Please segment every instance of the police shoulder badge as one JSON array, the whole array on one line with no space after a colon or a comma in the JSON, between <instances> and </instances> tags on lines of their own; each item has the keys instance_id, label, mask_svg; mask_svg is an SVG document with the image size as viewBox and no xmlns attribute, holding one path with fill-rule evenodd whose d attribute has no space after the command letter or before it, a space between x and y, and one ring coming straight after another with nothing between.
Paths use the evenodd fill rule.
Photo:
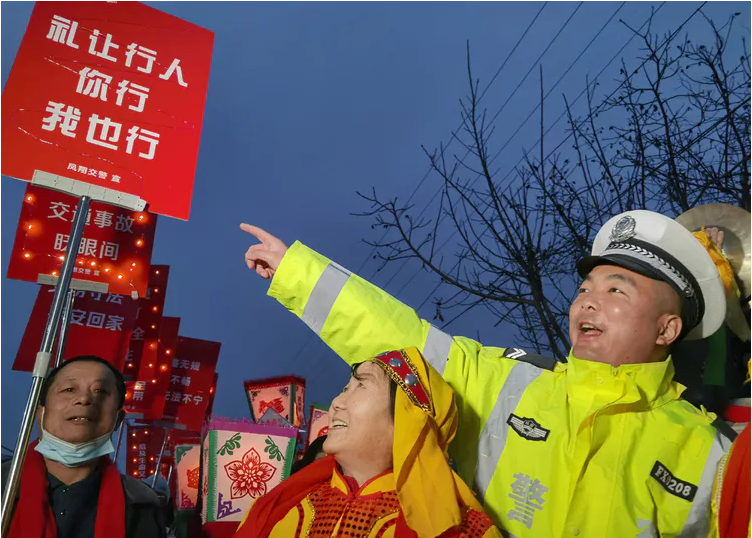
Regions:
<instances>
[{"instance_id":1,"label":"police shoulder badge","mask_svg":"<svg viewBox=\"0 0 752 538\"><path fill-rule=\"evenodd\" d=\"M507 424L512 427L518 435L528 440L535 441L546 441L550 431L542 427L536 420L529 418L519 417L512 413L507 420Z\"/></svg>"},{"instance_id":2,"label":"police shoulder badge","mask_svg":"<svg viewBox=\"0 0 752 538\"><path fill-rule=\"evenodd\" d=\"M610 242L622 242L635 236L635 232L636 222L634 218L630 216L624 216L616 222L612 230L609 238Z\"/></svg>"}]
</instances>

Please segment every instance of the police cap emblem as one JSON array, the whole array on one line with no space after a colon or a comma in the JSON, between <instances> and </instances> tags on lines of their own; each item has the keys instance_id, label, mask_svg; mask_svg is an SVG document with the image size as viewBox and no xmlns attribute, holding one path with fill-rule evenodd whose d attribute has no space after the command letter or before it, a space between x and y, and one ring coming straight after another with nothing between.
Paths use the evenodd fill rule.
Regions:
<instances>
[{"instance_id":1,"label":"police cap emblem","mask_svg":"<svg viewBox=\"0 0 752 538\"><path fill-rule=\"evenodd\" d=\"M621 242L629 239L635 236L635 232L636 222L634 218L630 216L625 216L617 221L612 230L609 239L612 242Z\"/></svg>"}]
</instances>

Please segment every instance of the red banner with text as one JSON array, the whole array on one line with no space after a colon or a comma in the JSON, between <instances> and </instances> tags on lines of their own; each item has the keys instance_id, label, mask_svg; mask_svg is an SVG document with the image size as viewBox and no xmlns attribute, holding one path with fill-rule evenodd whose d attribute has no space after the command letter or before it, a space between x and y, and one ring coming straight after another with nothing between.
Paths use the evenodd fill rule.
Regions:
<instances>
[{"instance_id":1,"label":"red banner with text","mask_svg":"<svg viewBox=\"0 0 752 538\"><path fill-rule=\"evenodd\" d=\"M156 352L151 362L142 364L137 381L130 381L126 383L126 398L124 408L126 412L143 420L160 420L164 410L172 368L172 358L177 348L180 318L172 317L162 317L160 325L160 330Z\"/></svg>"},{"instance_id":2,"label":"red banner with text","mask_svg":"<svg viewBox=\"0 0 752 538\"><path fill-rule=\"evenodd\" d=\"M162 420L183 426L189 431L199 431L204 420L209 400L214 394L215 371L221 346L219 342L195 339L181 336L178 341L176 355L172 362L172 367L164 411Z\"/></svg>"},{"instance_id":3,"label":"red banner with text","mask_svg":"<svg viewBox=\"0 0 752 538\"><path fill-rule=\"evenodd\" d=\"M3 147L2 174L29 181L35 169L138 196L147 201L152 212L187 220L189 215L214 38L212 32L138 2L36 2L2 95L2 133Z\"/></svg>"},{"instance_id":4,"label":"red banner with text","mask_svg":"<svg viewBox=\"0 0 752 538\"><path fill-rule=\"evenodd\" d=\"M129 426L127 430L128 442L126 454L126 474L135 478L145 478L154 474L157 459L163 444L165 432L164 428L149 426Z\"/></svg>"},{"instance_id":5,"label":"red banner with text","mask_svg":"<svg viewBox=\"0 0 752 538\"><path fill-rule=\"evenodd\" d=\"M71 312L68 337L63 357L64 361L79 355L96 355L106 360L122 371L136 317L138 301L121 295L78 291L75 295L74 304ZM54 291L52 286L41 285L35 303L13 365L12 370L32 372L41 343L48 315L51 308Z\"/></svg>"},{"instance_id":6,"label":"red banner with text","mask_svg":"<svg viewBox=\"0 0 752 538\"><path fill-rule=\"evenodd\" d=\"M141 379L138 375L142 361L148 364L156 361L161 322L166 298L167 285L169 276L169 265L152 265L149 272L148 287L144 297L139 302L135 326L126 359L125 372L126 379L131 380Z\"/></svg>"},{"instance_id":7,"label":"red banner with text","mask_svg":"<svg viewBox=\"0 0 752 538\"><path fill-rule=\"evenodd\" d=\"M141 297L146 295L148 278L157 219L157 215L144 212L136 212L99 202L92 202L86 218L86 223L72 276L76 279L107 284L109 292L131 296L134 291ZM8 278L25 281L37 282L40 275L59 276L70 234L72 221L77 207L77 198L59 191L28 185L25 194L7 273Z\"/></svg>"}]
</instances>

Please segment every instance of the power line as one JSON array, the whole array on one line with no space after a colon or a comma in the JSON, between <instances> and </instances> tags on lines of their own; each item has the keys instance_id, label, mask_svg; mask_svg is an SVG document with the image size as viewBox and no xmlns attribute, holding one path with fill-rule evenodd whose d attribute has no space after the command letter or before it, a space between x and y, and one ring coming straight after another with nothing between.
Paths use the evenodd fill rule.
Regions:
<instances>
[{"instance_id":1,"label":"power line","mask_svg":"<svg viewBox=\"0 0 752 538\"><path fill-rule=\"evenodd\" d=\"M550 49L578 11L584 2L580 2L572 12L568 18L550 41L544 50L539 56L531 65L529 69L510 94L491 120L490 124L491 126L527 79L535 67ZM462 164L471 152L468 148L459 163ZM429 200L429 204L419 213L417 218L421 217L431 202ZM379 241L381 242L390 230L388 228ZM369 278L369 280L374 278L378 271L378 268ZM455 130L455 134L464 125L464 120L460 127ZM429 171L424 178L428 176L432 170L432 167L429 167ZM372 256L376 249L374 248L370 256ZM443 148L444 152L448 148L447 144L447 148ZM415 191L420 187L420 183ZM396 274L392 276L392 280ZM406 204L409 204L409 199ZM452 140L457 136L455 135Z\"/></svg>"},{"instance_id":2,"label":"power line","mask_svg":"<svg viewBox=\"0 0 752 538\"><path fill-rule=\"evenodd\" d=\"M543 4L517 41L478 98L478 103L487 92L498 77L539 17L548 4L548 0ZM408 204L418 192L425 181L433 169L430 167L415 187L407 201ZM289 366L291 369L297 363L305 348L309 345L313 338L312 334L307 341L303 344L296 354ZM375 246L364 260L356 272L356 274L361 274L365 266L377 250ZM456 133L463 127L464 123L462 121L452 133L447 147L449 147L456 137ZM379 242L383 241L386 236L389 232L388 228L382 236Z\"/></svg>"},{"instance_id":3,"label":"power line","mask_svg":"<svg viewBox=\"0 0 752 538\"><path fill-rule=\"evenodd\" d=\"M479 100L484 96L490 87L499 75L511 57L517 49L527 34L547 5L549 1L546 1L529 24L490 81L480 95ZM431 166L429 168L410 195L407 202L409 203L418 191L432 171ZM365 258L363 262L356 272L360 273L373 255L376 249L374 248L369 255ZM462 121L459 126L451 133L450 140L447 146L448 148L456 137L456 132L462 128L463 124ZM381 242L388 233L388 229L380 240Z\"/></svg>"},{"instance_id":4,"label":"power line","mask_svg":"<svg viewBox=\"0 0 752 538\"><path fill-rule=\"evenodd\" d=\"M504 109L528 77L537 64L550 49L581 7L584 2L580 2L561 26L558 31L549 42L545 49L534 62L532 62L531 67L520 81L495 115L491 122L492 123ZM479 103L481 98L486 92L506 64L514 51L519 45L542 11L546 4L544 4L518 41L488 85L479 98L477 102ZM416 187L406 203L408 204L413 197L418 191L432 170L431 166ZM360 273L369 259L373 256L378 247L374 247L371 252L355 274ZM464 124L464 120L453 133L450 143L456 138L456 132L460 130ZM468 149L460 162L464 162L471 151ZM389 232L388 228L378 242L382 242ZM296 357L300 356L304 347L311 341L310 340L297 352ZM367 280L373 279L378 270L376 270ZM433 199L432 199L419 215L420 217ZM323 358L315 364L317 365L323 360ZM617 10L621 9L621 5Z\"/></svg>"},{"instance_id":5,"label":"power line","mask_svg":"<svg viewBox=\"0 0 752 538\"><path fill-rule=\"evenodd\" d=\"M627 2L622 2L585 47L568 67L546 94L543 99L544 102L553 91L592 45ZM502 152L537 110L538 110L542 104L538 103L503 145L496 155ZM619 55L634 37L634 35L611 59L596 76L596 80L605 70ZM415 219L420 219L427 209L440 193L442 189L440 188L432 197ZM399 269L393 273L389 280L383 285L387 287L407 264L409 260L405 259ZM490 123L492 125L508 101L508 99L499 111L495 114ZM397 293L401 293L417 274L417 271ZM549 128L546 133L554 127L566 113L566 110ZM572 103L576 103L585 92L584 89ZM469 149L460 162L461 165L469 153ZM535 65L534 63L525 78L529 75ZM653 15L666 3L664 1ZM525 157L523 157L515 166L519 165ZM534 147L539 143L541 139L532 146ZM441 250L446 243L445 243L437 250ZM647 20L641 27L647 23ZM536 62L542 58L542 55ZM440 223L441 217L438 218Z\"/></svg>"},{"instance_id":6,"label":"power line","mask_svg":"<svg viewBox=\"0 0 752 538\"><path fill-rule=\"evenodd\" d=\"M694 139L689 142L685 147L680 149L676 154L677 156L690 148L690 147L703 138L723 121L729 117L726 115ZM666 42L669 43L678 33L702 8L706 2L704 2L701 6L694 11L682 24L675 32L670 35ZM439 288L442 282L440 280L435 287L417 309L420 310ZM560 148L572 135L572 133L548 154L546 158L548 158ZM626 81L619 85L604 101L604 103L610 99L632 75L629 75ZM587 116L584 122L600 110L600 105ZM450 239L456 235L456 229L445 242L441 246L437 251L447 244ZM749 97L732 111L733 113L742 106L750 101ZM463 315L473 308L477 306L480 302L465 309L460 315ZM413 280L420 271L420 268L403 287L402 289ZM667 163L669 161L665 161L652 169L653 172ZM649 58L647 58L632 74L636 73L639 69L645 65ZM476 241L474 247L480 240L487 232L487 228ZM457 316L441 327L443 328L461 316ZM568 179L576 169L574 167L564 179ZM450 272L454 270L460 262L458 261L450 270ZM523 160L521 159L517 164ZM494 158L499 155L497 154ZM505 178L508 177L509 173Z\"/></svg>"},{"instance_id":7,"label":"power line","mask_svg":"<svg viewBox=\"0 0 752 538\"><path fill-rule=\"evenodd\" d=\"M607 25L611 22L618 11L624 6L623 2L601 28L594 38L590 41L586 47L570 65L562 76L557 81L554 87L558 84L567 73L581 57L603 31ZM636 36L634 33L601 70L596 76L593 82L593 88L596 83L598 78L611 64L632 41ZM667 42L670 42L678 33L702 8L708 2L703 2L670 36ZM557 119L541 136L533 146L534 147L541 142L544 136L549 133L552 128L566 115L566 109ZM650 16L648 17L638 29L639 32L655 15L666 4L663 1L656 10L651 12ZM442 284L441 279L436 286L416 310L420 310L439 288ZM559 148L570 139L572 135L571 133L554 148L546 157L546 159L551 157ZM399 295L420 272L422 268L419 268L405 284L399 290L396 295ZM632 75L628 75L626 80L619 85L616 89L609 94L604 101L604 103L618 91L630 79ZM437 252L443 248L457 233L456 229L435 252ZM513 172L516 167L524 160L525 156L523 156L518 162L502 180L503 183ZM539 108L540 104L538 104L531 112L520 127L515 131L515 135L519 131L526 121L527 122L534 112ZM489 162L489 164L495 160L513 137L514 134L494 156ZM587 86L575 99L571 104L574 104L589 90L591 86ZM441 191L441 189L439 189L424 208L419 215L420 217L422 214ZM586 121L600 110L600 105L588 115L583 121ZM317 366L323 361L324 357L323 355L320 360L316 362L315 366ZM487 230L476 240L476 244L485 234ZM459 262L459 260L450 270L450 272L456 268ZM553 88L544 96L544 99L549 96ZM455 321L460 316L457 316L449 321L451 322ZM468 151L460 162L463 162L469 152ZM648 59L643 61L640 67L644 66ZM466 309L463 314L472 309L472 307ZM407 259L403 263L402 268L407 263ZM560 34L563 28L562 28L554 39ZM527 77L532 69L531 67L526 76ZM568 23L574 13L573 13L567 21ZM498 115L498 112L494 117L495 120ZM474 181L476 181L480 175L478 175ZM393 275L389 282L393 279L395 275ZM542 56L536 61L537 64ZM639 70L639 68L633 72L633 73ZM578 7L575 12L579 9L579 4ZM551 47L549 45L546 50ZM502 107L506 105L506 101ZM416 189L413 194L418 191ZM386 232L382 238L386 236ZM444 325L444 327L449 324L448 323Z\"/></svg>"},{"instance_id":8,"label":"power line","mask_svg":"<svg viewBox=\"0 0 752 538\"><path fill-rule=\"evenodd\" d=\"M599 72L594 79L592 85L586 86L577 96L572 102L572 105L576 104L587 91L596 84L597 80L635 38L637 36L633 34L621 48L613 55L609 61ZM534 148L542 141L543 137L549 133L559 122L567 114L565 109L532 146ZM396 293L398 295L409 285L420 272L419 268L403 285ZM643 23L638 29L638 31L645 27L660 9L665 5L664 1ZM520 159L510 170L501 182L505 181L524 160L525 154ZM515 135L529 119L535 111L540 107L539 103L531 112L523 123L515 130ZM572 135L570 134L552 151L545 157L548 158L560 148ZM440 281L432 292L421 304L418 309L422 308L425 304L441 285ZM437 252L443 249L446 244L456 235L456 231L448 237L440 246L436 251ZM495 160L513 137L513 135L492 158L489 162L489 164ZM442 189L439 189L428 202L428 206L432 203L440 193ZM608 98L612 96L621 88L624 83L622 83L610 94ZM407 264L408 258L403 263L402 268ZM456 268L457 263L450 270L450 272ZM544 96L544 100L551 93L550 92ZM614 18L615 12L607 23ZM579 57L586 51L587 47L581 53ZM475 180L476 181L481 176L477 176ZM605 26L598 32L601 33ZM573 63L568 69L572 69ZM585 121L591 116L589 114ZM693 17L699 9L692 15ZM592 44L592 39L588 46ZM597 109L592 112L597 113ZM682 26L688 22L688 19ZM561 77L557 83L560 83Z\"/></svg>"}]
</instances>

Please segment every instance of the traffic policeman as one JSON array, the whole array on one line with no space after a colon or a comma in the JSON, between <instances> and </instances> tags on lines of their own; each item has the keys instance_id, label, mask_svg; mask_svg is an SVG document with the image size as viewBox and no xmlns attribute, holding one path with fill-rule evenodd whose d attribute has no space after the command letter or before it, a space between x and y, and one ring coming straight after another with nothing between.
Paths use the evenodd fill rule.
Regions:
<instances>
[{"instance_id":1,"label":"traffic policeman","mask_svg":"<svg viewBox=\"0 0 752 538\"><path fill-rule=\"evenodd\" d=\"M673 380L671 345L679 340L708 337L723 324L726 298L720 277L708 253L694 236L674 220L653 212L640 210L623 213L609 220L596 235L591 254L576 267L583 281L569 311L571 350L566 364L519 349L485 346L469 338L448 335L418 317L416 312L380 289L298 242L287 248L279 239L256 227L244 224L240 227L261 242L250 247L245 256L248 268L272 281L268 293L296 315L350 365L388 350L415 345L455 390L460 414L458 434L449 450L463 479L473 486L488 513L507 536L523 538L555 537L637 537L642 538L707 536L709 505L716 465L731 443L713 424L715 417L681 399L684 387Z\"/></svg>"}]
</instances>

